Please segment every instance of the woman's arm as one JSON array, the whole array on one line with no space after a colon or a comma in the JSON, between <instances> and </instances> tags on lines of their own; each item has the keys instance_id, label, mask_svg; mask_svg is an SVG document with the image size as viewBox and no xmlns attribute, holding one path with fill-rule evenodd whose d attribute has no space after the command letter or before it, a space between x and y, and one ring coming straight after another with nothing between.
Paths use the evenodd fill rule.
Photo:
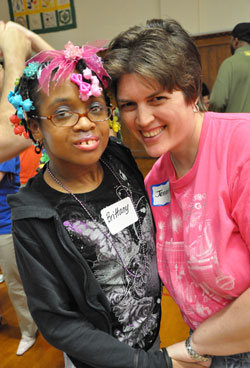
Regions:
<instances>
[{"instance_id":1,"label":"woman's arm","mask_svg":"<svg viewBox=\"0 0 250 368\"><path fill-rule=\"evenodd\" d=\"M250 287L243 294L230 304L203 322L192 334L191 341L192 348L199 354L204 355L216 355L220 356L237 354L250 351L250 315L249 311L250 301ZM169 355L174 358L186 361L192 361L186 350L184 341L181 342L168 347Z\"/></svg>"},{"instance_id":2,"label":"woman's arm","mask_svg":"<svg viewBox=\"0 0 250 368\"><path fill-rule=\"evenodd\" d=\"M5 161L17 155L28 147L33 143L30 139L25 139L23 136L15 135L13 131L13 125L10 123L9 118L15 111L12 105L8 101L8 93L13 90L16 79L20 77L25 67L25 61L31 56L32 49L37 52L46 49L51 49L51 46L40 37L34 33L15 23L11 22L4 24L4 22L0 22L0 48L4 61L4 73L2 91L0 101L0 162Z\"/></svg>"},{"instance_id":3,"label":"woman's arm","mask_svg":"<svg viewBox=\"0 0 250 368\"><path fill-rule=\"evenodd\" d=\"M17 28L20 32L23 32L31 43L31 48L34 53L37 53L44 50L53 50L54 48L40 36L37 34L17 23L16 23L9 21L6 25L7 29L9 27L13 27Z\"/></svg>"},{"instance_id":4,"label":"woman's arm","mask_svg":"<svg viewBox=\"0 0 250 368\"><path fill-rule=\"evenodd\" d=\"M250 351L250 315L249 311L250 303L250 287L245 292L229 305L218 312L202 323L195 331L192 337L192 343L194 350L198 349L201 354L222 355L231 355Z\"/></svg>"},{"instance_id":5,"label":"woman's arm","mask_svg":"<svg viewBox=\"0 0 250 368\"><path fill-rule=\"evenodd\" d=\"M237 354L250 351L250 286L238 298L221 310L206 320L196 329L191 338L191 345L198 354L219 355L219 356ZM241 158L242 152L249 152L248 128L246 127L245 139L242 135L237 136L237 145L232 150L233 154L230 157L230 165L236 169L229 172L236 173L231 176L231 215L238 227L238 230L250 253L250 178L249 174L250 168L250 159ZM185 343L181 342L180 344L174 345L169 348L170 356L189 361L190 360L185 348ZM238 267L242 267L239 263ZM240 166L238 161L241 162Z\"/></svg>"},{"instance_id":6,"label":"woman's arm","mask_svg":"<svg viewBox=\"0 0 250 368\"><path fill-rule=\"evenodd\" d=\"M31 140L26 140L24 137L16 136L13 131L13 127L8 118L14 113L14 109L8 101L8 95L11 90L13 90L15 81L22 73L26 58L30 55L31 49L31 43L22 32L14 27L7 28L3 21L0 25L0 48L3 54L4 60L4 73L2 90L0 102L0 162L5 161L15 156L31 145Z\"/></svg>"},{"instance_id":7,"label":"woman's arm","mask_svg":"<svg viewBox=\"0 0 250 368\"><path fill-rule=\"evenodd\" d=\"M0 183L2 181L6 173L1 171L0 172Z\"/></svg>"}]
</instances>

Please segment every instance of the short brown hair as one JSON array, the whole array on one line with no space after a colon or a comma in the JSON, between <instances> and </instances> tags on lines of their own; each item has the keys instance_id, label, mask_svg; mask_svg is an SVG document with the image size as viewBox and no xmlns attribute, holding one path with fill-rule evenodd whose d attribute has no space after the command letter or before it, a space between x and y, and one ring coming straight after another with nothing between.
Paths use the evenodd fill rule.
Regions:
<instances>
[{"instance_id":1,"label":"short brown hair","mask_svg":"<svg viewBox=\"0 0 250 368\"><path fill-rule=\"evenodd\" d=\"M147 21L146 26L134 26L121 33L111 41L104 58L104 65L111 77L111 86L112 91L116 96L118 80L125 74L136 73L146 79L150 79L159 83L162 87L170 92L174 90L181 90L185 97L187 103L194 102L200 94L201 88L201 63L199 53L192 39L179 23L171 19L153 19Z\"/></svg>"}]
</instances>

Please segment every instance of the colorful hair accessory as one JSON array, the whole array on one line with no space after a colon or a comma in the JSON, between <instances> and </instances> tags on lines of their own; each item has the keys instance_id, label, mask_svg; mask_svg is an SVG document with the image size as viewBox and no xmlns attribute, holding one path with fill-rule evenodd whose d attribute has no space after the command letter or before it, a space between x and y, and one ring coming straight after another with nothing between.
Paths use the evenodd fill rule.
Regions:
<instances>
[{"instance_id":1,"label":"colorful hair accessory","mask_svg":"<svg viewBox=\"0 0 250 368\"><path fill-rule=\"evenodd\" d=\"M14 124L15 126L18 125L21 121L22 120L18 118L16 114L12 114L14 115L11 115L9 119L13 125Z\"/></svg>"},{"instance_id":2,"label":"colorful hair accessory","mask_svg":"<svg viewBox=\"0 0 250 368\"><path fill-rule=\"evenodd\" d=\"M121 126L118 120L118 116L114 114L113 117L112 121L110 118L109 123L109 125L112 130L116 133L118 133L121 128Z\"/></svg>"},{"instance_id":3,"label":"colorful hair accessory","mask_svg":"<svg viewBox=\"0 0 250 368\"><path fill-rule=\"evenodd\" d=\"M18 118L23 119L24 119L24 111L27 112L28 112L35 109L33 105L33 102L28 98L23 101L21 96L18 91L14 91L14 92L11 91L8 96L8 101L14 106L17 111L17 114Z\"/></svg>"},{"instance_id":4,"label":"colorful hair accessory","mask_svg":"<svg viewBox=\"0 0 250 368\"><path fill-rule=\"evenodd\" d=\"M82 74L80 74L72 73L70 79L72 82L76 83L79 87L80 93L79 95L82 100L83 101L87 101L89 97L90 88L91 88L90 84L86 82L83 81L83 77Z\"/></svg>"},{"instance_id":5,"label":"colorful hair accessory","mask_svg":"<svg viewBox=\"0 0 250 368\"><path fill-rule=\"evenodd\" d=\"M14 84L16 86L19 84L20 80L20 78L17 78Z\"/></svg>"},{"instance_id":6,"label":"colorful hair accessory","mask_svg":"<svg viewBox=\"0 0 250 368\"><path fill-rule=\"evenodd\" d=\"M109 90L106 92L106 94L109 99L111 105L117 108L115 109L119 108L117 106L117 102L113 93Z\"/></svg>"},{"instance_id":7,"label":"colorful hair accessory","mask_svg":"<svg viewBox=\"0 0 250 368\"><path fill-rule=\"evenodd\" d=\"M24 112L28 112L35 109L32 102L29 98L24 100L23 101L22 97L16 89L14 92L11 91L8 96L8 101L14 106L16 110L16 114L14 114L10 117L10 121L15 125L14 132L16 134L22 135L23 134L25 138L29 138L29 133L27 132L22 124L22 119L25 119Z\"/></svg>"},{"instance_id":8,"label":"colorful hair accessory","mask_svg":"<svg viewBox=\"0 0 250 368\"><path fill-rule=\"evenodd\" d=\"M93 95L93 96L98 97L102 94L102 89L99 85L99 81L97 77L96 76L92 76L92 71L88 68L87 68L83 71L83 75L81 74L72 73L70 77L70 80L75 83L79 86L80 93L80 97L82 101L87 101L89 97ZM84 78L88 80L90 79L91 80L91 84L83 81L83 76L84 76Z\"/></svg>"},{"instance_id":9,"label":"colorful hair accessory","mask_svg":"<svg viewBox=\"0 0 250 368\"><path fill-rule=\"evenodd\" d=\"M27 78L31 78L32 79L36 77L37 75L38 67L39 69L40 65L38 62L31 62L31 64L30 62L26 68L25 68L23 72L26 76Z\"/></svg>"},{"instance_id":10,"label":"colorful hair accessory","mask_svg":"<svg viewBox=\"0 0 250 368\"><path fill-rule=\"evenodd\" d=\"M91 79L92 75L92 71L88 68L85 68L83 72L83 74L84 78L88 80Z\"/></svg>"},{"instance_id":11,"label":"colorful hair accessory","mask_svg":"<svg viewBox=\"0 0 250 368\"><path fill-rule=\"evenodd\" d=\"M16 114L12 114L9 119L14 126L14 133L17 135L23 135L27 140L29 137L29 135L28 130L27 132L22 124L21 118L20 120Z\"/></svg>"},{"instance_id":12,"label":"colorful hair accessory","mask_svg":"<svg viewBox=\"0 0 250 368\"><path fill-rule=\"evenodd\" d=\"M42 151L42 155L40 159L39 165L39 169L42 169L43 167L50 159L45 149L43 147Z\"/></svg>"},{"instance_id":13,"label":"colorful hair accessory","mask_svg":"<svg viewBox=\"0 0 250 368\"><path fill-rule=\"evenodd\" d=\"M53 50L43 51L39 53L26 62L28 65L32 62L44 63L43 62L51 60L51 62L44 68L43 68L39 77L39 85L44 91L48 96L49 92L49 86L51 79L51 74L56 68L57 70L52 79L52 81L56 81L56 83L59 83L67 78L67 76L73 72L79 59L83 59L87 67L96 73L97 76L101 81L106 89L107 85L107 82L104 77L110 78L109 74L106 71L103 66L101 58L96 55L96 53L105 49L101 47L92 46L87 44L81 47L72 45L74 44L69 41L65 46L65 50Z\"/></svg>"},{"instance_id":14,"label":"colorful hair accessory","mask_svg":"<svg viewBox=\"0 0 250 368\"><path fill-rule=\"evenodd\" d=\"M67 41L69 42L65 45L65 49L64 54L66 59L73 60L79 60L81 57L81 48L78 46L73 45L73 44L71 41Z\"/></svg>"}]
</instances>

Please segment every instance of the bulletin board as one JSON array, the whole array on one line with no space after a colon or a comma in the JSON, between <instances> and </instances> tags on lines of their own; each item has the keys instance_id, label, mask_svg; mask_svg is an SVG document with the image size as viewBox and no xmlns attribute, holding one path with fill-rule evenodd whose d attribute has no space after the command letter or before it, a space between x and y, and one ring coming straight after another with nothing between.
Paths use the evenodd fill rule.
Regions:
<instances>
[{"instance_id":1,"label":"bulletin board","mask_svg":"<svg viewBox=\"0 0 250 368\"><path fill-rule=\"evenodd\" d=\"M8 0L10 16L11 20L20 24L33 31L37 33L43 33L52 32L76 28L76 21L74 4L74 0Z\"/></svg>"}]
</instances>

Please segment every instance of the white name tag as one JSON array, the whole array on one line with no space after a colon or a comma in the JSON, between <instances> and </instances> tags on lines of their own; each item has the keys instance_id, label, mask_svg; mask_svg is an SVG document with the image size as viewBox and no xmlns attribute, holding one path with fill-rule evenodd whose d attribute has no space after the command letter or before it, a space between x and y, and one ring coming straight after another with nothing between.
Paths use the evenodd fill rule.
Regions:
<instances>
[{"instance_id":1,"label":"white name tag","mask_svg":"<svg viewBox=\"0 0 250 368\"><path fill-rule=\"evenodd\" d=\"M151 186L151 197L152 205L155 206L163 206L170 203L171 200L170 193L169 181L167 181L160 184L154 185Z\"/></svg>"},{"instance_id":2,"label":"white name tag","mask_svg":"<svg viewBox=\"0 0 250 368\"><path fill-rule=\"evenodd\" d=\"M129 197L127 197L111 205L106 207L101 210L101 215L110 231L113 235L117 233L132 224L138 221L138 217L131 200Z\"/></svg>"}]
</instances>

